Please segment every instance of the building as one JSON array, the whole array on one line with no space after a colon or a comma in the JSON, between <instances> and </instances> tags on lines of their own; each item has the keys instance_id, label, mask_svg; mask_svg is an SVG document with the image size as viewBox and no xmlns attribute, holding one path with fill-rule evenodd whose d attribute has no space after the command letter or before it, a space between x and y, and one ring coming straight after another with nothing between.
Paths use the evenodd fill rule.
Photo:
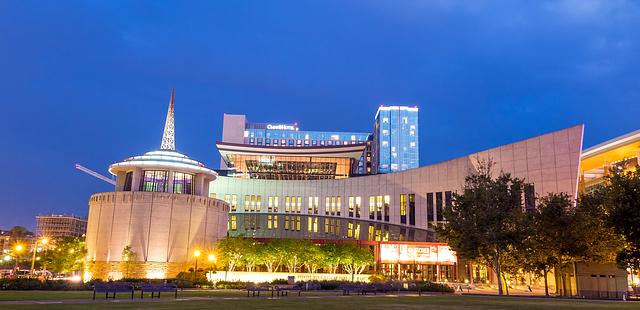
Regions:
<instances>
[{"instance_id":1,"label":"building","mask_svg":"<svg viewBox=\"0 0 640 310\"><path fill-rule=\"evenodd\" d=\"M176 150L174 136L174 96L172 92L160 150L148 152L143 155L130 157L122 161L110 165L109 170L116 178L116 192L97 193L90 197L86 243L88 260L86 274L89 278L116 279L125 277L148 278L172 278L196 263L200 252L210 251L216 241L226 236L229 207L224 201L208 197L209 183L217 178L217 173Z\"/></svg>"},{"instance_id":2,"label":"building","mask_svg":"<svg viewBox=\"0 0 640 310\"><path fill-rule=\"evenodd\" d=\"M584 150L582 154L580 170L580 191L588 191L599 186L604 182L604 178L612 169L621 170L628 170L635 169L638 165L640 161L640 129L604 142Z\"/></svg>"},{"instance_id":3,"label":"building","mask_svg":"<svg viewBox=\"0 0 640 310\"><path fill-rule=\"evenodd\" d=\"M418 168L419 162L418 107L396 106L381 106L378 110L375 117L373 139L374 150L373 151L375 173L386 173L402 171L410 169Z\"/></svg>"},{"instance_id":4,"label":"building","mask_svg":"<svg viewBox=\"0 0 640 310\"><path fill-rule=\"evenodd\" d=\"M36 216L36 236L45 236L49 238L77 237L81 237L85 235L87 226L87 222L86 218L78 217L73 215L54 214L40 215Z\"/></svg>"},{"instance_id":5,"label":"building","mask_svg":"<svg viewBox=\"0 0 640 310\"><path fill-rule=\"evenodd\" d=\"M300 130L297 123L290 124L274 123L250 123L245 115L224 114L222 140L218 142L216 146L225 145L236 145L259 146L287 149L296 148L308 149L354 145L364 145L365 149L359 155L351 172L355 174L368 174L373 172L371 152L372 148L372 137L371 133L353 132L321 131L310 131ZM222 155L221 164L221 169L228 169L229 160Z\"/></svg>"},{"instance_id":6,"label":"building","mask_svg":"<svg viewBox=\"0 0 640 310\"><path fill-rule=\"evenodd\" d=\"M271 174L263 177L247 177L242 167L238 173L219 177L211 183L210 196L226 200L230 206L228 235L265 239L280 238L302 238L323 241L348 241L371 246L376 253L381 272L390 275L400 271L417 275L429 275L429 280L444 279L452 280L474 274L487 274L486 270L467 270L445 262L410 263L405 260L392 262L382 254L382 248L399 249L405 246L432 248L435 240L434 226L443 221L442 210L451 204L452 193L461 189L466 176L474 172L480 161L494 161L494 174L503 171L528 181L525 195L525 206L535 206L535 197L552 192L562 192L575 195L578 184L578 174L584 126L580 125L440 163L408 170L384 174L319 178L302 177L288 178L272 177L280 172L281 166L274 166ZM258 162L269 162L274 159L275 147L239 145L235 148L219 143L219 151L223 158L247 156ZM316 156L325 157L326 153L343 154L334 146L323 145L320 149L299 147L281 150L288 156L305 156L305 162L312 163ZM355 160L357 152L364 149L360 144L352 144L354 154L346 155ZM309 171L309 167L287 172L299 175ZM411 128L408 118L406 123L410 132ZM401 112L399 119L403 124L403 117ZM243 166L232 163L233 168Z\"/></svg>"}]
</instances>

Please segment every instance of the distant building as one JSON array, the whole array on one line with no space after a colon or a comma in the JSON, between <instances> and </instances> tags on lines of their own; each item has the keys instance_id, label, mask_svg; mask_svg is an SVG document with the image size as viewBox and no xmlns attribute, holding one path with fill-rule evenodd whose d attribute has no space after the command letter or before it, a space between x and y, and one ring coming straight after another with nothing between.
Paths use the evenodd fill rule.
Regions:
<instances>
[{"instance_id":1,"label":"distant building","mask_svg":"<svg viewBox=\"0 0 640 310\"><path fill-rule=\"evenodd\" d=\"M73 215L55 214L48 215L40 215L36 216L36 236L45 236L51 238L74 237L81 237L85 235L87 226L87 222L86 218L78 217Z\"/></svg>"},{"instance_id":2,"label":"distant building","mask_svg":"<svg viewBox=\"0 0 640 310\"><path fill-rule=\"evenodd\" d=\"M396 106L381 106L378 110L375 117L373 138L374 144L374 162L373 167L377 170L373 173L388 173L401 171L418 168L419 164L418 127L418 107Z\"/></svg>"}]
</instances>

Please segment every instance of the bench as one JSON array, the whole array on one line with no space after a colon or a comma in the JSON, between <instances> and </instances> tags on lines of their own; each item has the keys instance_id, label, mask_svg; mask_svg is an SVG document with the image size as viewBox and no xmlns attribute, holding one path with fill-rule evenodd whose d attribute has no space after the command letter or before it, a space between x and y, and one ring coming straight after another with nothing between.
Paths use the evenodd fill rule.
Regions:
<instances>
[{"instance_id":1,"label":"bench","mask_svg":"<svg viewBox=\"0 0 640 310\"><path fill-rule=\"evenodd\" d=\"M106 282L104 283L94 283L93 298L94 301L96 297L96 293L105 293L105 299L111 298L115 299L116 293L131 293L131 299L133 299L134 293L134 287L130 283L124 282ZM109 293L113 293L113 297L109 297Z\"/></svg>"},{"instance_id":2,"label":"bench","mask_svg":"<svg viewBox=\"0 0 640 310\"><path fill-rule=\"evenodd\" d=\"M301 294L302 288L297 285L293 284L283 284L281 285L276 285L272 286L272 297L273 295L273 291L277 291L277 296L288 296L288 292L293 291L297 291L299 297Z\"/></svg>"},{"instance_id":3,"label":"bench","mask_svg":"<svg viewBox=\"0 0 640 310\"><path fill-rule=\"evenodd\" d=\"M342 290L343 295L350 295L351 292L357 292L358 294L362 294L363 290L363 285L346 284L340 286L339 289Z\"/></svg>"},{"instance_id":4,"label":"bench","mask_svg":"<svg viewBox=\"0 0 640 310\"><path fill-rule=\"evenodd\" d=\"M273 291L270 286L256 285L249 284L246 286L247 292L247 297L250 297L250 293L252 297L259 296L260 296L260 292L265 291L271 291L273 297Z\"/></svg>"},{"instance_id":5,"label":"bench","mask_svg":"<svg viewBox=\"0 0 640 310\"><path fill-rule=\"evenodd\" d=\"M144 292L151 292L151 298L156 297L154 293L157 293L157 298L161 298L160 297L161 292L174 292L174 298L177 298L177 294L178 288L176 284L170 283L145 283L140 286L141 294L141 299L144 299Z\"/></svg>"}]
</instances>

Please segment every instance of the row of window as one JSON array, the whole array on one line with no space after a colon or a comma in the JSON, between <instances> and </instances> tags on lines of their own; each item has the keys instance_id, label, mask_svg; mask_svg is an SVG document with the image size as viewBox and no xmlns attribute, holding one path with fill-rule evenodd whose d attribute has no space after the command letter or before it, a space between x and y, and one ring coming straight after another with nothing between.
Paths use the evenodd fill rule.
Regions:
<instances>
[{"instance_id":1,"label":"row of window","mask_svg":"<svg viewBox=\"0 0 640 310\"><path fill-rule=\"evenodd\" d=\"M264 138L264 142L262 138L248 138L248 144L261 146L262 145L269 146L273 145L274 146L319 146L317 145L324 146L341 145L360 144L366 142L362 140L353 140L349 141L339 140L313 140L291 139L276 139Z\"/></svg>"},{"instance_id":2,"label":"row of window","mask_svg":"<svg viewBox=\"0 0 640 310\"><path fill-rule=\"evenodd\" d=\"M368 234L368 240L375 241L389 241L389 226L385 225L369 223L367 232ZM298 215L283 215L284 226L283 227L285 231L301 231L302 227L302 217ZM324 229L323 233L331 235L342 236L341 225L341 219L324 218ZM347 238L360 240L361 223L356 221L347 221ZM244 215L244 230L257 230L261 229L258 217L258 215ZM307 217L307 231L310 233L318 233L318 217ZM278 215L267 215L267 229L270 230L278 229ZM237 231L237 215L231 215L229 219L229 230L233 231ZM404 236L405 231L401 229L401 235Z\"/></svg>"},{"instance_id":3,"label":"row of window","mask_svg":"<svg viewBox=\"0 0 640 310\"><path fill-rule=\"evenodd\" d=\"M390 218L390 195L379 195L377 196L369 196L369 219L389 222ZM407 224L407 217L409 220L408 225L415 225L415 194L402 194L400 197L400 220L402 224ZM328 216L341 216L342 202L341 196L325 196L325 210L324 214ZM284 213L301 213L303 197L299 196L285 196L285 208ZM261 212L261 203L262 199L261 195L245 195L244 206L244 212ZM357 218L361 218L361 210L362 198L359 196L348 196L348 217ZM268 196L268 200L267 213L279 213L279 196ZM318 214L319 204L319 197L308 197L308 205L307 214ZM237 195L226 194L224 200L229 203L231 212L237 212ZM449 202L451 192L447 192Z\"/></svg>"},{"instance_id":4,"label":"row of window","mask_svg":"<svg viewBox=\"0 0 640 310\"><path fill-rule=\"evenodd\" d=\"M172 187L170 190L168 181L169 177L169 171L157 170L145 170L143 172L143 176L139 190L146 192L169 192L183 194L193 194L193 175L180 172L173 172L173 180ZM131 191L133 174L132 172L128 172L125 177L124 187L123 191Z\"/></svg>"}]
</instances>

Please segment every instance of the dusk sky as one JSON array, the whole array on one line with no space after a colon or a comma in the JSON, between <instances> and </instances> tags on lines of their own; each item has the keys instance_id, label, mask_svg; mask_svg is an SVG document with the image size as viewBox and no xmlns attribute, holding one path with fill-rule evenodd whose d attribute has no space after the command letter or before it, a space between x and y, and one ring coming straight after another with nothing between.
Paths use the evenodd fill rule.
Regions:
<instances>
[{"instance_id":1,"label":"dusk sky","mask_svg":"<svg viewBox=\"0 0 640 310\"><path fill-rule=\"evenodd\" d=\"M73 169L76 162L106 175L109 163L159 148L171 87L175 87L176 149L217 169L219 160L214 141L221 139L222 113L245 113L252 122L298 122L302 130L371 131L376 108L382 103L420 106L420 165L435 163L581 123L585 124L585 148L640 128L640 2L611 0L521 1L372 1L93 1L46 1L0 0L0 49L1 145L0 230L19 225L34 228L37 213L70 213L86 216L91 193L114 190L109 184Z\"/></svg>"}]
</instances>

